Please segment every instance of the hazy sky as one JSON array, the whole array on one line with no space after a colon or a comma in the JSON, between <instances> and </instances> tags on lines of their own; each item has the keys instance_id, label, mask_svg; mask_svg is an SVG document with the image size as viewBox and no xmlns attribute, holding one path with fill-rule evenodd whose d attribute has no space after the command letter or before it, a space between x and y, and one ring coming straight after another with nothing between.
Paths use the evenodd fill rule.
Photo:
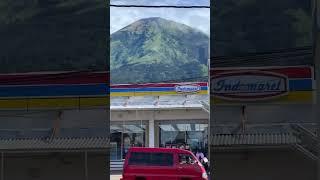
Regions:
<instances>
[{"instance_id":1,"label":"hazy sky","mask_svg":"<svg viewBox=\"0 0 320 180\"><path fill-rule=\"evenodd\" d=\"M138 20L143 18L154 17L160 17L182 23L198 29L209 35L210 33L210 9L184 9L162 8L137 8L111 7L110 18L110 32L112 33ZM210 4L209 0L111 0L111 4L124 5L122 4L139 5L194 5L209 6Z\"/></svg>"}]
</instances>

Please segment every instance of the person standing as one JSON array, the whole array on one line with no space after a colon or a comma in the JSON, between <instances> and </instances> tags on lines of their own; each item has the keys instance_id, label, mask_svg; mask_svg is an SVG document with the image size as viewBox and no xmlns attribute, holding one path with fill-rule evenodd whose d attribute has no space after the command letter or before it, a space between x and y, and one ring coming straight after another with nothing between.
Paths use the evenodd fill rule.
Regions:
<instances>
[{"instance_id":1,"label":"person standing","mask_svg":"<svg viewBox=\"0 0 320 180\"><path fill-rule=\"evenodd\" d=\"M179 148L185 150L185 147L183 143L182 146L181 144Z\"/></svg>"},{"instance_id":2,"label":"person standing","mask_svg":"<svg viewBox=\"0 0 320 180\"><path fill-rule=\"evenodd\" d=\"M196 152L196 156L201 163L204 167L207 172L209 171L209 162L207 158L201 150L197 149Z\"/></svg>"},{"instance_id":3,"label":"person standing","mask_svg":"<svg viewBox=\"0 0 320 180\"><path fill-rule=\"evenodd\" d=\"M202 163L202 161L204 157L204 155L202 151L197 148L196 151L196 156L198 160Z\"/></svg>"}]
</instances>

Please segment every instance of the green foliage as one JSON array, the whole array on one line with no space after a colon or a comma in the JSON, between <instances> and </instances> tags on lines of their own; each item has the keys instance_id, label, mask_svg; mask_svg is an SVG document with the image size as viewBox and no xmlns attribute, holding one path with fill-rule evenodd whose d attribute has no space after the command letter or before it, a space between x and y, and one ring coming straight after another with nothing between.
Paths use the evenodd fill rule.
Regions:
<instances>
[{"instance_id":1,"label":"green foliage","mask_svg":"<svg viewBox=\"0 0 320 180\"><path fill-rule=\"evenodd\" d=\"M138 21L116 32L111 35L111 83L136 83L153 82L176 81L186 81L207 80L208 72L207 66L208 54L208 49L209 39L207 35L197 30L182 24L160 18L146 18Z\"/></svg>"},{"instance_id":2,"label":"green foliage","mask_svg":"<svg viewBox=\"0 0 320 180\"><path fill-rule=\"evenodd\" d=\"M230 55L245 53L266 52L279 49L285 49L312 45L312 36L311 3L309 0L305 1L297 0L269 0L265 1L261 0L223 0L215 3L212 21L214 34L213 39L213 56Z\"/></svg>"},{"instance_id":3,"label":"green foliage","mask_svg":"<svg viewBox=\"0 0 320 180\"><path fill-rule=\"evenodd\" d=\"M106 54L106 39L102 38L106 36L106 31L107 25L105 22L106 9L103 1L93 0L89 1L85 0L51 0L47 1L37 0L21 0L17 1L5 0L1 0L0 5L0 46L1 50L0 55L0 73L8 73L40 71L86 70L90 69L97 70L106 70L107 65Z\"/></svg>"}]
</instances>

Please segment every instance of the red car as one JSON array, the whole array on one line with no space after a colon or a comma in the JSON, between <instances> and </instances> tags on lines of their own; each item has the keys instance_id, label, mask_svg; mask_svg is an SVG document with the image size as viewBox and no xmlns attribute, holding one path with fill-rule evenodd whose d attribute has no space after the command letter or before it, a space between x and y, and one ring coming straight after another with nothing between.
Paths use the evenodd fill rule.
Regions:
<instances>
[{"instance_id":1,"label":"red car","mask_svg":"<svg viewBox=\"0 0 320 180\"><path fill-rule=\"evenodd\" d=\"M121 180L208 180L207 174L203 166L197 159L192 152L186 150L171 148L148 148L134 147L129 149L129 150L124 163L124 167Z\"/></svg>"}]
</instances>

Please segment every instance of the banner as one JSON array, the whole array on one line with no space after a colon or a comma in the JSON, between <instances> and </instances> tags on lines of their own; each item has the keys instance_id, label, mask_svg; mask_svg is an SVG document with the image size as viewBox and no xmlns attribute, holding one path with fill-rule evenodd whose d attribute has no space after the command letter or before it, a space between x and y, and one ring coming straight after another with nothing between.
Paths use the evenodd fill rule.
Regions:
<instances>
[{"instance_id":1,"label":"banner","mask_svg":"<svg viewBox=\"0 0 320 180\"><path fill-rule=\"evenodd\" d=\"M314 95L315 85L313 68L308 66L297 66L295 67L265 67L245 68L247 67L239 68L213 68L210 73L211 77L210 84L211 100L211 104L217 105L252 104L310 104L314 103Z\"/></svg>"}]
</instances>

